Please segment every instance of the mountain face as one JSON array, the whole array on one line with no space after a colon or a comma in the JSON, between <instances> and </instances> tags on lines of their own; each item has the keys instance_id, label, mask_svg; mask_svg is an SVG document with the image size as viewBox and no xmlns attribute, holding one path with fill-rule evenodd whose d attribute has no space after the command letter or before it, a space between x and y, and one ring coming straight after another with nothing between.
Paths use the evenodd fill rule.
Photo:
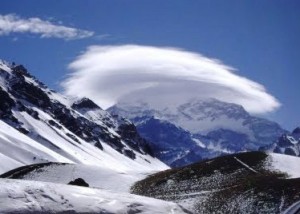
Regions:
<instances>
[{"instance_id":1,"label":"mountain face","mask_svg":"<svg viewBox=\"0 0 300 214\"><path fill-rule=\"evenodd\" d=\"M0 149L0 159L6 161L6 166L1 166L1 170L7 170L19 166L32 163L53 161L57 162L78 163L93 165L105 165L109 167L118 167L121 169L128 170L136 167L147 169L163 169L167 167L157 159L153 157L153 153L150 148L147 141L139 135L134 125L126 119L119 117L113 117L107 112L103 110L88 98L73 100L63 96L50 89L31 75L28 72L22 65L13 65L0 61Z\"/></svg>"},{"instance_id":2,"label":"mountain face","mask_svg":"<svg viewBox=\"0 0 300 214\"><path fill-rule=\"evenodd\" d=\"M286 133L282 135L272 144L267 146L261 147L261 149L259 150L277 153L290 155L295 156L300 156L300 127L295 128L292 133Z\"/></svg>"},{"instance_id":3,"label":"mountain face","mask_svg":"<svg viewBox=\"0 0 300 214\"><path fill-rule=\"evenodd\" d=\"M242 153L224 156L204 161L183 167L172 169L156 173L136 183L131 189L131 193L175 202L194 213L283 213L296 203L299 204L300 192L299 193L300 185L299 170L300 158L277 154L268 154L261 152L246 152ZM299 207L293 212L286 212L289 213L298 213Z\"/></svg>"},{"instance_id":4,"label":"mountain face","mask_svg":"<svg viewBox=\"0 0 300 214\"><path fill-rule=\"evenodd\" d=\"M276 123L265 119L252 116L241 106L235 104L222 102L215 99L209 99L203 100L199 99L195 99L180 105L167 108L156 108L143 101L133 103L120 102L107 110L113 115L118 115L130 119L137 127L139 133L149 141L160 158L159 152L169 155L160 160L172 166L180 166L194 162L195 159L204 159L221 155L250 150L258 150L260 147L271 144L281 135L287 132ZM178 150L174 152L174 147Z\"/></svg>"},{"instance_id":5,"label":"mountain face","mask_svg":"<svg viewBox=\"0 0 300 214\"><path fill-rule=\"evenodd\" d=\"M192 136L191 133L167 121L163 121L152 117L147 120L147 122L139 124L138 127L139 132L147 139L151 142L151 148L154 153L154 155L167 164L173 167L190 164L190 163L197 162L202 159L214 156L218 156L223 154L223 152L215 151L209 149L201 142Z\"/></svg>"}]
</instances>

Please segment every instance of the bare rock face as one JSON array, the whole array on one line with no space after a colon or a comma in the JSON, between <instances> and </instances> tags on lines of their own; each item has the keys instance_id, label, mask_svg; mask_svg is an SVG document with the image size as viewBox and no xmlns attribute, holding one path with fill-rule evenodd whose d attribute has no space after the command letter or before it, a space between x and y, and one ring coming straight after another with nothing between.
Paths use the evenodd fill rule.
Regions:
<instances>
[{"instance_id":1,"label":"bare rock face","mask_svg":"<svg viewBox=\"0 0 300 214\"><path fill-rule=\"evenodd\" d=\"M292 133L292 134L296 135L300 135L300 127L298 127L294 129Z\"/></svg>"}]
</instances>

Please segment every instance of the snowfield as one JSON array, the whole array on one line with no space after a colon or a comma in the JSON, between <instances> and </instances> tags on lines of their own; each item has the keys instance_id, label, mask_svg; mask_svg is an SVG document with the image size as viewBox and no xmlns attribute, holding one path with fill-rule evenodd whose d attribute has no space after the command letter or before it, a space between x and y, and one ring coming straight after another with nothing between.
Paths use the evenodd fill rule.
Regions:
<instances>
[{"instance_id":1,"label":"snowfield","mask_svg":"<svg viewBox=\"0 0 300 214\"><path fill-rule=\"evenodd\" d=\"M34 163L51 161L56 162L63 162L72 163L72 161L56 153L37 142L26 136L7 124L0 120L0 159L1 163L6 163L0 165L0 174L20 166Z\"/></svg>"},{"instance_id":2,"label":"snowfield","mask_svg":"<svg viewBox=\"0 0 300 214\"><path fill-rule=\"evenodd\" d=\"M133 213L156 214L176 214L185 213L179 206L174 203L125 193L117 193L106 190L97 189L50 183L42 182L18 180L2 179L0 181L0 213L87 213L118 214Z\"/></svg>"},{"instance_id":3,"label":"snowfield","mask_svg":"<svg viewBox=\"0 0 300 214\"><path fill-rule=\"evenodd\" d=\"M90 166L81 164L67 164L53 163L42 167L37 169L31 168L33 169L25 174L22 174L22 170L19 176L16 172L6 178L11 178L13 177L19 179L37 181L57 183L66 184L73 180L77 178L82 178L88 183L90 187L99 188L105 190L113 191L118 192L129 192L130 187L137 181L143 179L148 175L153 173L147 172L149 173L141 172L138 168L136 171L122 172L103 167Z\"/></svg>"},{"instance_id":4,"label":"snowfield","mask_svg":"<svg viewBox=\"0 0 300 214\"><path fill-rule=\"evenodd\" d=\"M287 174L289 178L299 178L300 176L300 158L298 157L291 156L287 155L272 153L270 153L268 159L269 159L268 162L270 165L268 165L269 169L273 171L277 171L282 172Z\"/></svg>"}]
</instances>

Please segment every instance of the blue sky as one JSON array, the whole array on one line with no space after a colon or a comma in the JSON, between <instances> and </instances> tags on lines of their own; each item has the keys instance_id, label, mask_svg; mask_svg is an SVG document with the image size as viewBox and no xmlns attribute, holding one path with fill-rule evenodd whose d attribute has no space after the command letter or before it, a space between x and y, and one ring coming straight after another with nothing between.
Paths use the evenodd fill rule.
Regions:
<instances>
[{"instance_id":1,"label":"blue sky","mask_svg":"<svg viewBox=\"0 0 300 214\"><path fill-rule=\"evenodd\" d=\"M67 66L90 45L115 45L132 44L156 46L167 46L180 48L190 51L200 53L208 57L219 59L225 64L236 68L238 74L264 85L268 92L277 98L283 104L278 110L265 116L280 123L284 128L291 129L300 125L299 111L300 107L299 85L300 75L300 62L299 58L300 42L300 1L249 1L204 1L200 0L190 1L133 0L124 1L120 0L94 1L88 0L76 1L72 0L52 1L29 0L17 1L11 0L1 2L0 15L14 14L23 19L37 17L55 24L93 32L93 36L80 39L67 40L60 38L40 38L40 35L28 32L23 33L17 32L0 36L0 44L2 50L0 58L6 60L24 64L30 71L34 75L51 87L60 90L59 83L68 73Z\"/></svg>"}]
</instances>

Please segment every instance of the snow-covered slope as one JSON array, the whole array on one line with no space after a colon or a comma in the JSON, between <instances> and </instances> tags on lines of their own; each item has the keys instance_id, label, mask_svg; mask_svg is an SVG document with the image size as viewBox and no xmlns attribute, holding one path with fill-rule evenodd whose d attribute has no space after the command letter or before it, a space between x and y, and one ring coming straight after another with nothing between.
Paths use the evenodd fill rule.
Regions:
<instances>
[{"instance_id":1,"label":"snow-covered slope","mask_svg":"<svg viewBox=\"0 0 300 214\"><path fill-rule=\"evenodd\" d=\"M35 163L47 161L52 161L59 162L72 163L72 161L66 158L44 146L28 137L2 121L0 121L0 155L1 160L0 169L0 173L23 165L31 163Z\"/></svg>"},{"instance_id":2,"label":"snow-covered slope","mask_svg":"<svg viewBox=\"0 0 300 214\"><path fill-rule=\"evenodd\" d=\"M99 167L80 164L52 163L40 163L17 168L1 175L0 182L0 213L24 213L28 212L39 213L118 213L167 213L174 214L189 213L188 211L173 203L135 195L129 193L131 186L139 180L144 179L147 174L142 170L137 168L133 171L123 172L117 168L115 169L110 169L106 167ZM83 179L90 187L80 187L72 185L67 185L69 182L79 178Z\"/></svg>"},{"instance_id":3,"label":"snow-covered slope","mask_svg":"<svg viewBox=\"0 0 300 214\"><path fill-rule=\"evenodd\" d=\"M269 156L269 158L267 162L267 168L272 171L276 171L286 173L289 178L300 178L300 158L298 157L294 157L286 155L280 154L270 153Z\"/></svg>"},{"instance_id":4,"label":"snow-covered slope","mask_svg":"<svg viewBox=\"0 0 300 214\"><path fill-rule=\"evenodd\" d=\"M130 103L123 101L108 109L111 114L118 115L128 118L135 123L141 135L151 142L157 142L157 137L161 143L166 143L164 138L170 138L170 132L174 133L174 129L169 131L164 131L165 135L161 135L161 138L156 135L153 130L153 120L156 120L156 130L165 130L165 124L168 123L178 128L178 135L184 130L190 136L175 144L180 144L184 151L196 151L198 146L198 150L203 150L197 153L199 158L215 157L215 156L242 151L253 150L257 150L262 146L272 144L281 134L286 133L277 123L264 119L252 116L245 111L243 107L232 103L227 103L214 99L195 99L188 102L165 108L157 108L143 101L138 101L134 103ZM176 158L176 154L168 160L164 161L172 166L174 164L172 160L176 159L176 165L182 165L193 162L193 156L189 162L188 157L184 157L184 162Z\"/></svg>"},{"instance_id":5,"label":"snow-covered slope","mask_svg":"<svg viewBox=\"0 0 300 214\"><path fill-rule=\"evenodd\" d=\"M47 87L32 76L27 71L22 65L11 65L2 61L0 63L0 144L1 148L0 157L0 161L7 164L1 164L0 168L1 172L23 165L40 162L48 162L50 161L72 163L77 163L100 166L123 171L129 171L133 169L138 169L147 171L167 169L167 166L154 157L146 141L140 137L134 125L128 121L122 118L115 118L87 98L75 100L63 96Z\"/></svg>"},{"instance_id":6,"label":"snow-covered slope","mask_svg":"<svg viewBox=\"0 0 300 214\"><path fill-rule=\"evenodd\" d=\"M159 214L180 214L185 213L179 206L174 203L125 193L116 193L111 191L66 185L33 181L16 180L6 179L0 179L0 213L82 213L98 213L109 214L138 213L151 214L155 213Z\"/></svg>"},{"instance_id":7,"label":"snow-covered slope","mask_svg":"<svg viewBox=\"0 0 300 214\"><path fill-rule=\"evenodd\" d=\"M5 173L0 176L2 178L19 179L37 181L67 184L71 181L81 177L84 181L88 183L90 187L113 191L116 192L129 192L130 187L137 181L146 177L150 172L145 173L143 170L137 168L137 169L125 172L117 168L113 169L110 169L106 167L94 166L79 164L53 163L44 163L40 164L36 164L24 166L17 168Z\"/></svg>"},{"instance_id":8,"label":"snow-covered slope","mask_svg":"<svg viewBox=\"0 0 300 214\"><path fill-rule=\"evenodd\" d=\"M136 183L132 188L133 193L165 200L176 202L195 213L280 213L299 200L300 194L300 158L286 155L276 154L268 154L261 152L248 152L220 157L183 167L159 172L150 176Z\"/></svg>"}]
</instances>

